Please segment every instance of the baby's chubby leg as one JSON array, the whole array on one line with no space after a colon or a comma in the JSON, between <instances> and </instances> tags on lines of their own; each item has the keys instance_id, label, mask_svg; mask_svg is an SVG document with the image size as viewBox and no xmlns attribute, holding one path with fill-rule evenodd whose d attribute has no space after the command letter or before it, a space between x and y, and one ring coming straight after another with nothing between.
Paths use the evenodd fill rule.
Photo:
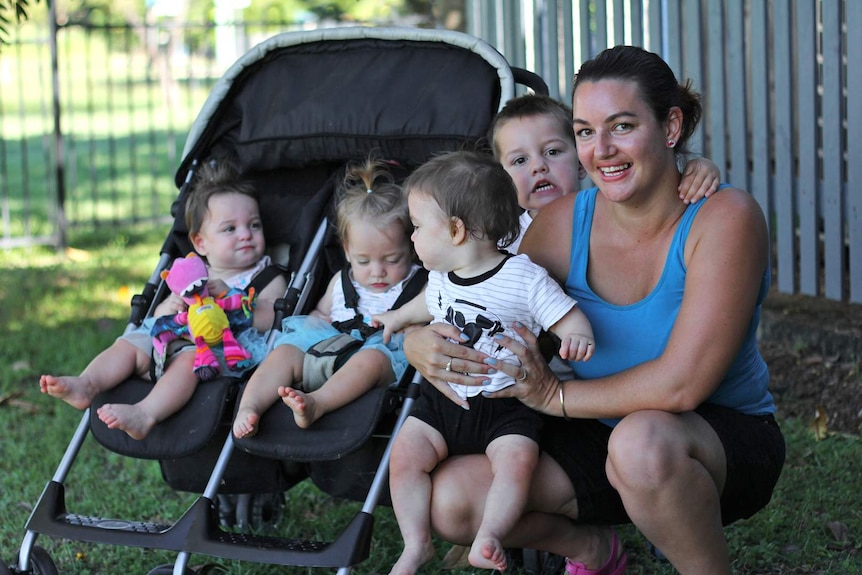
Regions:
<instances>
[{"instance_id":1,"label":"baby's chubby leg","mask_svg":"<svg viewBox=\"0 0 862 575\"><path fill-rule=\"evenodd\" d=\"M134 439L140 440L146 437L155 425L179 411L192 397L199 381L193 370L194 358L195 353L189 352L179 353L171 360L162 376L144 398L135 404L104 404L96 411L99 417L109 428L122 430Z\"/></svg>"},{"instance_id":2,"label":"baby's chubby leg","mask_svg":"<svg viewBox=\"0 0 862 575\"><path fill-rule=\"evenodd\" d=\"M539 447L533 440L521 435L506 435L497 438L489 444L486 453L490 462L494 477L486 497L485 512L468 557L469 562L475 567L505 571L507 566L502 541L515 525L525 509L533 473L539 457Z\"/></svg>"},{"instance_id":3,"label":"baby's chubby leg","mask_svg":"<svg viewBox=\"0 0 862 575\"><path fill-rule=\"evenodd\" d=\"M125 340L119 339L94 358L79 376L64 376L44 375L40 377L40 391L62 400L78 409L86 409L98 393L113 388L134 375L148 376L150 357L142 350Z\"/></svg>"},{"instance_id":4,"label":"baby's chubby leg","mask_svg":"<svg viewBox=\"0 0 862 575\"><path fill-rule=\"evenodd\" d=\"M428 424L414 417L409 417L400 430L393 446L390 465L390 489L393 507L404 542L404 548L399 558L390 571L390 575L413 575L434 556L431 532L430 504L431 500L431 472L449 453L442 435Z\"/></svg>"},{"instance_id":5,"label":"baby's chubby leg","mask_svg":"<svg viewBox=\"0 0 862 575\"><path fill-rule=\"evenodd\" d=\"M314 391L308 393L286 386L280 386L277 391L287 406L293 411L297 427L308 428L322 416L343 406L358 398L376 386L388 384L394 382L394 373L388 356L376 349L362 349L349 358L341 368L332 375L326 383Z\"/></svg>"},{"instance_id":6,"label":"baby's chubby leg","mask_svg":"<svg viewBox=\"0 0 862 575\"><path fill-rule=\"evenodd\" d=\"M235 437L240 438L254 435L257 431L260 418L279 398L278 389L282 386L290 386L302 380L302 367L305 354L301 349L289 344L285 344L274 348L259 366L248 381L242 394L233 425L233 432Z\"/></svg>"}]
</instances>

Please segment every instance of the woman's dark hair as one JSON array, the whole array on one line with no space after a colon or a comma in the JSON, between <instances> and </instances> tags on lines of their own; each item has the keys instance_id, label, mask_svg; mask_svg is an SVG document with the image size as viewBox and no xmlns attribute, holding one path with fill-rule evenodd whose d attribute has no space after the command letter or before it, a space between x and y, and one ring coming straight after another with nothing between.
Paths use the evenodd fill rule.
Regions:
<instances>
[{"instance_id":1,"label":"woman's dark hair","mask_svg":"<svg viewBox=\"0 0 862 575\"><path fill-rule=\"evenodd\" d=\"M473 238L491 240L500 247L508 247L520 234L519 216L522 211L517 202L517 191L511 178L502 165L489 155L470 151L456 151L435 156L413 172L404 183L404 188L408 196L413 193L425 194L434 199L447 218L456 217L463 222L466 230Z\"/></svg>"},{"instance_id":2,"label":"woman's dark hair","mask_svg":"<svg viewBox=\"0 0 862 575\"><path fill-rule=\"evenodd\" d=\"M583 83L612 79L630 81L637 84L643 99L654 114L658 122L665 124L671 107L677 107L682 111L683 119L682 129L675 148L678 153L687 153L687 143L699 123L702 112L700 97L691 87L691 81L680 84L668 64L656 54L634 46L619 45L605 50L583 64L576 75L572 94L573 100L578 87Z\"/></svg>"}]
</instances>

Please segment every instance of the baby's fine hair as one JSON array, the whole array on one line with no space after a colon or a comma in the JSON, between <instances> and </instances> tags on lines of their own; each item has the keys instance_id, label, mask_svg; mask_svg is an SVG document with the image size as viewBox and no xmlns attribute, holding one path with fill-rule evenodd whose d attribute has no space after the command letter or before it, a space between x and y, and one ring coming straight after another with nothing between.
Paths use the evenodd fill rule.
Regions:
<instances>
[{"instance_id":1,"label":"baby's fine hair","mask_svg":"<svg viewBox=\"0 0 862 575\"><path fill-rule=\"evenodd\" d=\"M232 193L246 195L258 202L258 195L253 185L247 180L243 179L235 166L229 160L210 160L199 167L195 175L189 196L186 202L185 221L190 238L199 233L208 212L209 199L216 195Z\"/></svg>"},{"instance_id":2,"label":"baby's fine hair","mask_svg":"<svg viewBox=\"0 0 862 575\"><path fill-rule=\"evenodd\" d=\"M572 109L565 104L547 95L535 94L526 94L509 100L494 118L488 132L487 139L491 144L495 158L500 159L500 152L497 140L497 134L501 127L511 120L516 119L540 117L548 117L558 125L559 135L574 145L576 141L572 123Z\"/></svg>"},{"instance_id":3,"label":"baby's fine hair","mask_svg":"<svg viewBox=\"0 0 862 575\"><path fill-rule=\"evenodd\" d=\"M338 234L342 242L349 243L350 227L352 222L359 220L371 222L379 229L383 229L394 223L401 225L408 237L412 231L406 200L402 188L394 182L394 178L384 161L370 156L362 163L349 166L337 195L336 224Z\"/></svg>"},{"instance_id":4,"label":"baby's fine hair","mask_svg":"<svg viewBox=\"0 0 862 575\"><path fill-rule=\"evenodd\" d=\"M519 217L522 211L517 202L517 191L511 178L502 165L489 155L470 151L455 151L436 156L415 170L405 181L404 186L407 195L415 193L425 194L434 199L448 219L456 216L462 221L468 233L475 239L489 240L501 247L508 247L520 234Z\"/></svg>"}]
</instances>

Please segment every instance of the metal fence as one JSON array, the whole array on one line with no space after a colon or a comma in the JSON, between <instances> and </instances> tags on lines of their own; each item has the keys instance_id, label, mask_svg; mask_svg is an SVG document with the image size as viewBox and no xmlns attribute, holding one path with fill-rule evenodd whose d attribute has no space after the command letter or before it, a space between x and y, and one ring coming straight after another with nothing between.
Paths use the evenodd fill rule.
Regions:
<instances>
[{"instance_id":1,"label":"metal fence","mask_svg":"<svg viewBox=\"0 0 862 575\"><path fill-rule=\"evenodd\" d=\"M465 0L465 30L491 43L514 65L533 70L547 79L553 94L567 100L579 62L617 43L637 44L662 54L681 78L690 78L704 97L705 114L693 146L721 166L725 180L750 191L767 214L773 246L775 284L780 291L862 303L862 108L862 42L850 38L862 25L862 1L841 0ZM165 219L176 192L173 178L186 133L212 85L235 58L263 38L291 28L291 23L217 25L153 21L134 26L103 26L92 21L64 23L57 31L57 85L54 91L46 27L31 27L0 55L0 247L62 242L66 228L118 226Z\"/></svg>"}]
</instances>

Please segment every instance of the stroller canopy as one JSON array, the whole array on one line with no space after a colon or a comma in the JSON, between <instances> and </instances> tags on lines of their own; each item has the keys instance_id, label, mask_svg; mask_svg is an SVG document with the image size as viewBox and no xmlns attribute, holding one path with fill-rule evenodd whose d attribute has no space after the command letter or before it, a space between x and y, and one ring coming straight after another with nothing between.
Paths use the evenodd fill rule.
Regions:
<instances>
[{"instance_id":1,"label":"stroller canopy","mask_svg":"<svg viewBox=\"0 0 862 575\"><path fill-rule=\"evenodd\" d=\"M457 149L484 137L491 118L514 93L514 80L508 62L493 48L479 39L457 32L436 30L353 27L276 35L252 49L230 68L214 88L190 130L175 183L182 185L192 161L213 155L233 157L243 172L275 170L362 157L375 150L384 157L412 165L420 164L437 151Z\"/></svg>"}]
</instances>

